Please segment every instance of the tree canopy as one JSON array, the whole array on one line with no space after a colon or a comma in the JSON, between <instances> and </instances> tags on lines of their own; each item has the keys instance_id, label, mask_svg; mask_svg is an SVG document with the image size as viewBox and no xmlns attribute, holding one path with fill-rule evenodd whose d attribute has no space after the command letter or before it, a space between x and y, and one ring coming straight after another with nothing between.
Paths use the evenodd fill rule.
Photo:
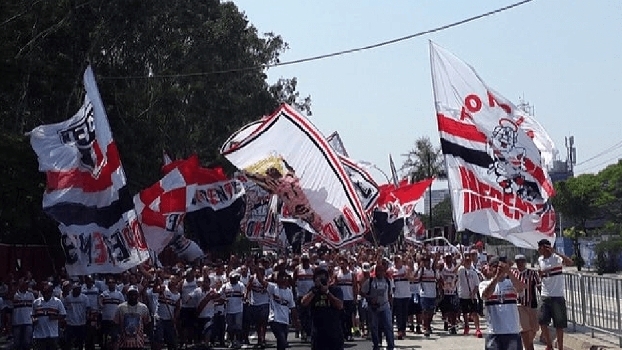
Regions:
<instances>
[{"instance_id":1,"label":"tree canopy","mask_svg":"<svg viewBox=\"0 0 622 350\"><path fill-rule=\"evenodd\" d=\"M3 188L2 201L16 204L0 213L0 240L22 243L39 242L36 223L41 215L40 205L45 179L37 170L36 156L22 135L36 126L66 120L75 113L83 101L82 75L87 65L92 65L131 189L135 192L159 180L163 149L176 158L196 153L204 163L227 163L219 154L219 147L229 135L245 124L271 112L282 102L287 102L310 115L310 97L300 97L296 79L282 78L271 86L266 80L266 67L277 62L287 45L280 36L272 33L260 34L234 3L215 0L161 1L113 0L109 1L47 0L9 1L0 4L0 94L0 124L3 139L0 160L6 166L0 174ZM55 226L48 222L45 230Z\"/></svg>"}]
</instances>

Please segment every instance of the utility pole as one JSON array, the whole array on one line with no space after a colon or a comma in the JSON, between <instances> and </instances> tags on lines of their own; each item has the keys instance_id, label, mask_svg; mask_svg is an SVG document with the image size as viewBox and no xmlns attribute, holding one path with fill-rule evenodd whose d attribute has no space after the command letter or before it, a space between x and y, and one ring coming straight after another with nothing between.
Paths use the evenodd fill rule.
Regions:
<instances>
[{"instance_id":1,"label":"utility pole","mask_svg":"<svg viewBox=\"0 0 622 350\"><path fill-rule=\"evenodd\" d=\"M432 212L432 183L430 183L429 192L429 215L430 229L432 229L432 217L433 219ZM428 166L428 179L432 177L431 171L432 173L431 164L431 152L428 152L427 156Z\"/></svg>"}]
</instances>

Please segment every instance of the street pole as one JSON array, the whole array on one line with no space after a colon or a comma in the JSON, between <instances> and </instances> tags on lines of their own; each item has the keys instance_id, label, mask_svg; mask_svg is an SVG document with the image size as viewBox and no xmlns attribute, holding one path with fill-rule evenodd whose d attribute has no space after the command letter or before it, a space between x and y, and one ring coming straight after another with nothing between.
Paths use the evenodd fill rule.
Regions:
<instances>
[{"instance_id":1,"label":"street pole","mask_svg":"<svg viewBox=\"0 0 622 350\"><path fill-rule=\"evenodd\" d=\"M429 215L430 229L433 229L432 224L432 183L430 183L429 192ZM428 178L432 178L431 171L431 155L429 151L428 153Z\"/></svg>"}]
</instances>

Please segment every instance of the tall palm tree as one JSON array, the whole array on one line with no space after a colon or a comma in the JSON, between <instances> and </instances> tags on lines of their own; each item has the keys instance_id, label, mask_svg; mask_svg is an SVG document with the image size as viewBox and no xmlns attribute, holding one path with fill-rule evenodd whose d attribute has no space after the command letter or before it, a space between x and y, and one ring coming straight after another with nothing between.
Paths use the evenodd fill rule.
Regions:
<instances>
[{"instance_id":1,"label":"tall palm tree","mask_svg":"<svg viewBox=\"0 0 622 350\"><path fill-rule=\"evenodd\" d=\"M401 155L406 158L400 170L405 171L411 183L417 182L431 177L440 178L446 178L446 172L444 159L440 147L434 147L431 142L429 137L423 136L415 140L415 146L407 153ZM429 191L429 216L428 229L431 229L432 219L432 184L430 184Z\"/></svg>"},{"instance_id":2,"label":"tall palm tree","mask_svg":"<svg viewBox=\"0 0 622 350\"><path fill-rule=\"evenodd\" d=\"M433 177L442 178L446 177L444 159L440 147L434 147L431 142L429 137L423 136L415 141L415 146L407 153L401 155L406 158L400 170L406 171L409 180L413 183L428 178Z\"/></svg>"}]
</instances>

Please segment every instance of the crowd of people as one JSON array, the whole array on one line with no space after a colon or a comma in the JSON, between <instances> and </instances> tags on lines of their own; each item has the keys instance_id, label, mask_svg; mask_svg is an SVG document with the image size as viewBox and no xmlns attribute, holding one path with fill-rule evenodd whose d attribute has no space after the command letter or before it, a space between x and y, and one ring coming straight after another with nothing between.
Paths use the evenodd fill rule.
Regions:
<instances>
[{"instance_id":1,"label":"crowd of people","mask_svg":"<svg viewBox=\"0 0 622 350\"><path fill-rule=\"evenodd\" d=\"M481 241L470 247L449 247L411 246L391 254L384 248L358 247L348 251L335 251L321 245L290 257L274 255L240 257L233 255L227 260L206 259L191 265L180 263L170 266L147 263L118 275L68 276L62 273L42 281L35 281L30 273L19 276L7 276L0 286L1 327L11 338L13 349L93 349L97 346L106 350L151 348L157 350L165 346L169 349L254 346L265 349L268 330L275 336L277 350L286 349L290 333L317 350L343 349L345 343L367 339L376 350L384 342L387 349L395 349L395 340L420 334L423 338L439 332L486 338L484 349L532 349L537 331L541 328L544 342L552 349L548 326L551 320L556 330L559 349L563 349L563 329L567 326L562 265L573 263L570 259L554 251L547 240L542 240L539 247L538 269L528 269L525 256L517 255L511 262L505 257L488 256ZM443 319L444 330L431 328L434 316ZM486 336L480 317L486 315Z\"/></svg>"}]
</instances>

